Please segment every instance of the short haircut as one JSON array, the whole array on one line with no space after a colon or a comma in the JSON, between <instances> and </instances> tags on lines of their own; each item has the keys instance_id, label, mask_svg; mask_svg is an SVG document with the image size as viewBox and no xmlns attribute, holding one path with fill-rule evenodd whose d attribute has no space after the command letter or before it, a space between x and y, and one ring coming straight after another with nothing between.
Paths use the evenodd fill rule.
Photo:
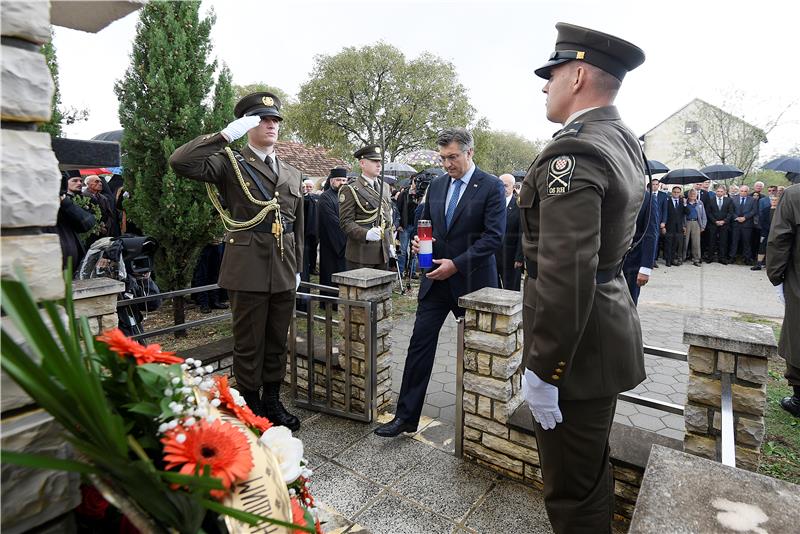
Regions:
<instances>
[{"instance_id":1,"label":"short haircut","mask_svg":"<svg viewBox=\"0 0 800 534\"><path fill-rule=\"evenodd\" d=\"M718 186L717 184L716 190L723 189L725 191L727 191L727 187L723 184L719 184Z\"/></svg>"},{"instance_id":2,"label":"short haircut","mask_svg":"<svg viewBox=\"0 0 800 534\"><path fill-rule=\"evenodd\" d=\"M677 188L680 191L682 191L682 187L677 185L676 185L670 190L675 191Z\"/></svg>"},{"instance_id":3,"label":"short haircut","mask_svg":"<svg viewBox=\"0 0 800 534\"><path fill-rule=\"evenodd\" d=\"M437 145L440 147L444 147L449 145L454 142L458 143L462 152L465 152L474 147L474 139L470 132L464 128L449 128L441 131L437 138Z\"/></svg>"}]
</instances>

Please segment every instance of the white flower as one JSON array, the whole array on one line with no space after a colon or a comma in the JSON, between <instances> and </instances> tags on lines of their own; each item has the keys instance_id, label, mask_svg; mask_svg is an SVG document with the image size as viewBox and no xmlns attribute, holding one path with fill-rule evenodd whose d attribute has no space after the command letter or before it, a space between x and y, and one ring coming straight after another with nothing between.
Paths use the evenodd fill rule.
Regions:
<instances>
[{"instance_id":1,"label":"white flower","mask_svg":"<svg viewBox=\"0 0 800 534\"><path fill-rule=\"evenodd\" d=\"M182 433L180 433L175 438L177 442L182 444L183 443L186 441L186 435Z\"/></svg>"},{"instance_id":2,"label":"white flower","mask_svg":"<svg viewBox=\"0 0 800 534\"><path fill-rule=\"evenodd\" d=\"M292 437L292 433L290 429L284 426L273 426L261 435L259 441L271 451L279 463L284 482L290 483L296 480L302 473L302 469L301 463L303 459L304 450L302 440Z\"/></svg>"},{"instance_id":3,"label":"white flower","mask_svg":"<svg viewBox=\"0 0 800 534\"><path fill-rule=\"evenodd\" d=\"M171 382L173 385L177 385L181 383L181 379L177 377L173 377L175 378L172 378Z\"/></svg>"},{"instance_id":4,"label":"white flower","mask_svg":"<svg viewBox=\"0 0 800 534\"><path fill-rule=\"evenodd\" d=\"M186 364L193 364L195 360L192 358L187 358L185 361Z\"/></svg>"},{"instance_id":5,"label":"white flower","mask_svg":"<svg viewBox=\"0 0 800 534\"><path fill-rule=\"evenodd\" d=\"M214 369L213 366L209 365L205 367L205 371L208 373L212 373Z\"/></svg>"},{"instance_id":6,"label":"white flower","mask_svg":"<svg viewBox=\"0 0 800 534\"><path fill-rule=\"evenodd\" d=\"M220 399L214 398L216 399L211 400L210 404L214 407L217 408L221 403Z\"/></svg>"},{"instance_id":7,"label":"white flower","mask_svg":"<svg viewBox=\"0 0 800 534\"><path fill-rule=\"evenodd\" d=\"M174 394L174 390L172 388L168 388L164 390L164 394L166 397L170 397Z\"/></svg>"},{"instance_id":8,"label":"white flower","mask_svg":"<svg viewBox=\"0 0 800 534\"><path fill-rule=\"evenodd\" d=\"M163 434L164 433L169 429L169 427L167 423L161 423L158 428L158 432Z\"/></svg>"}]
</instances>

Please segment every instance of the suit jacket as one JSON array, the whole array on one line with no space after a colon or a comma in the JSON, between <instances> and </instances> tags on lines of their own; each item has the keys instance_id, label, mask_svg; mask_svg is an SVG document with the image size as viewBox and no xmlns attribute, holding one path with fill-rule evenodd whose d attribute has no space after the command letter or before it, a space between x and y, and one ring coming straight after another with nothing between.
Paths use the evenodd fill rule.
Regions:
<instances>
[{"instance_id":1,"label":"suit jacket","mask_svg":"<svg viewBox=\"0 0 800 534\"><path fill-rule=\"evenodd\" d=\"M520 195L520 205L524 231L523 248L526 260L537 264L537 278L528 278L525 283L523 316L524 338L524 364L542 380L558 387L561 399L596 399L632 389L645 378L642 337L639 318L624 277L620 274L605 283L597 283L597 272L618 268L634 237L637 217L643 202L645 187L644 157L637 138L621 120L615 106L605 106L582 113L551 140L534 162L525 177Z\"/></svg>"},{"instance_id":2,"label":"suit jacket","mask_svg":"<svg viewBox=\"0 0 800 534\"><path fill-rule=\"evenodd\" d=\"M646 192L643 202L636 219L636 231L632 241L637 245L627 254L623 267L623 272L634 273L638 272L641 267L652 268L656 257L659 225L657 211L657 196L653 196L650 192ZM648 202L652 204L648 214Z\"/></svg>"},{"instance_id":3,"label":"suit jacket","mask_svg":"<svg viewBox=\"0 0 800 534\"><path fill-rule=\"evenodd\" d=\"M446 280L454 299L485 287L497 287L497 269L494 255L498 251L506 225L503 183L496 177L484 172L476 167L470 181L456 207L449 230L445 221L445 204L451 178L446 174L433 180L428 189L421 219L431 220L433 237L437 240L433 243L433 259L451 259L459 271ZM424 298L434 281L423 276L419 292L419 300Z\"/></svg>"},{"instance_id":4,"label":"suit jacket","mask_svg":"<svg viewBox=\"0 0 800 534\"><path fill-rule=\"evenodd\" d=\"M389 262L389 248L392 242L392 204L389 185L384 186L382 204L379 200L378 192L369 184L363 176L359 176L353 183L341 186L339 190L339 221L340 227L347 237L346 254L346 260L363 264L384 264ZM377 225L377 222L363 222L373 217L364 210L374 210L382 205L385 228L382 240L370 242L366 240L367 233L370 228Z\"/></svg>"},{"instance_id":5,"label":"suit jacket","mask_svg":"<svg viewBox=\"0 0 800 534\"><path fill-rule=\"evenodd\" d=\"M744 202L743 205L740 199L743 197L731 198L733 205L733 216L732 225L743 228L754 228L754 218L757 213L758 206L756 200L749 196L744 198ZM745 217L745 222L739 222L735 220L738 217Z\"/></svg>"},{"instance_id":6,"label":"suit jacket","mask_svg":"<svg viewBox=\"0 0 800 534\"><path fill-rule=\"evenodd\" d=\"M666 202L666 220L665 218L666 229L668 233L677 233L681 232L685 226L685 219L686 209L683 203L684 198L678 198L677 208L675 205L674 200L671 196Z\"/></svg>"},{"instance_id":7,"label":"suit jacket","mask_svg":"<svg viewBox=\"0 0 800 534\"><path fill-rule=\"evenodd\" d=\"M304 216L301 189L302 177L300 171L277 158L275 173L247 146L240 152L265 189L279 202L281 215L284 225L293 224L294 231L283 235L284 255L282 259L279 243L272 233L253 230L227 232L224 237L225 249L218 282L221 287L232 290L260 292L281 292L295 289L296 275L301 269L304 237ZM200 136L178 148L170 157L169 162L176 174L193 180L210 183L215 185L232 217L238 221L248 221L263 208L251 202L246 195L223 148L229 143L220 133ZM266 200L257 186L239 163L240 172L250 195L257 200ZM271 223L275 215L271 213L265 220Z\"/></svg>"},{"instance_id":8,"label":"suit jacket","mask_svg":"<svg viewBox=\"0 0 800 534\"><path fill-rule=\"evenodd\" d=\"M658 219L659 224L666 222L667 212L667 199L671 196L666 193L662 191L659 191L656 196L656 203Z\"/></svg>"},{"instance_id":9,"label":"suit jacket","mask_svg":"<svg viewBox=\"0 0 800 534\"><path fill-rule=\"evenodd\" d=\"M330 188L323 192L317 205L318 211L318 234L320 249L320 260L319 264L320 274L320 283L324 285L331 285L331 274L346 270L345 259L345 253L347 238L339 225L339 205L337 192Z\"/></svg>"},{"instance_id":10,"label":"suit jacket","mask_svg":"<svg viewBox=\"0 0 800 534\"><path fill-rule=\"evenodd\" d=\"M317 219L318 215L317 213L320 196L313 193L304 194L304 208L305 230L305 236L318 236L318 224Z\"/></svg>"},{"instance_id":11,"label":"suit jacket","mask_svg":"<svg viewBox=\"0 0 800 534\"><path fill-rule=\"evenodd\" d=\"M523 260L521 245L521 231L519 211L518 197L515 192L505 210L506 229L502 237L501 246L496 255L498 270L503 271L510 271L514 269L514 261L522 262ZM505 197L503 201L505 204Z\"/></svg>"},{"instance_id":12,"label":"suit jacket","mask_svg":"<svg viewBox=\"0 0 800 534\"><path fill-rule=\"evenodd\" d=\"M710 225L715 226L715 221L724 221L729 225L733 216L733 205L731 199L726 196L722 197L722 208L718 207L717 199L715 195L714 199L708 201L706 205L706 214Z\"/></svg>"}]
</instances>

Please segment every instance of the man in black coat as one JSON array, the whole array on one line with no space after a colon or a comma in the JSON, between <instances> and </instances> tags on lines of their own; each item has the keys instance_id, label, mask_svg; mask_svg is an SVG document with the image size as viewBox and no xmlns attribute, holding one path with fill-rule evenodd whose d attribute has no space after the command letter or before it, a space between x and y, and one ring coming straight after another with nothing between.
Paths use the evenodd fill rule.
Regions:
<instances>
[{"instance_id":1,"label":"man in black coat","mask_svg":"<svg viewBox=\"0 0 800 534\"><path fill-rule=\"evenodd\" d=\"M309 281L310 275L315 273L317 268L317 247L318 243L317 236L317 204L319 200L319 196L314 193L314 181L307 179L303 181L304 199L305 229L304 251L303 260L304 258L303 269L300 276L303 281Z\"/></svg>"},{"instance_id":2,"label":"man in black coat","mask_svg":"<svg viewBox=\"0 0 800 534\"><path fill-rule=\"evenodd\" d=\"M732 199L733 205L733 215L731 223L732 231L731 246L729 252L729 259L731 262L735 261L737 250L740 241L742 244L742 254L745 264L752 265L753 261L752 255L751 238L753 230L755 226L754 221L758 208L756 200L749 196L749 187L743 184L739 189L739 197Z\"/></svg>"},{"instance_id":3,"label":"man in black coat","mask_svg":"<svg viewBox=\"0 0 800 534\"><path fill-rule=\"evenodd\" d=\"M515 179L512 174L504 174L499 177L504 186L505 196L506 231L503 236L500 248L495 256L496 260L500 287L504 289L519 291L521 283L521 269L523 262L520 231L519 205L514 191Z\"/></svg>"},{"instance_id":4,"label":"man in black coat","mask_svg":"<svg viewBox=\"0 0 800 534\"><path fill-rule=\"evenodd\" d=\"M333 273L346 271L345 251L347 242L347 238L339 225L339 202L338 197L339 189L347 180L347 170L342 168L335 168L330 171L324 190L317 204L317 221L318 225L317 234L319 241L320 257L319 261L320 285L333 285L331 278ZM337 292L322 292L336 297Z\"/></svg>"},{"instance_id":5,"label":"man in black coat","mask_svg":"<svg viewBox=\"0 0 800 534\"><path fill-rule=\"evenodd\" d=\"M56 226L45 230L46 233L58 233L62 252L62 268L66 268L70 257L73 272L77 272L86 250L78 234L86 232L95 226L96 222L94 214L73 202L73 197L81 195L82 179L78 176L69 178L62 178L60 206L58 212Z\"/></svg>"},{"instance_id":6,"label":"man in black coat","mask_svg":"<svg viewBox=\"0 0 800 534\"><path fill-rule=\"evenodd\" d=\"M647 191L636 220L636 232L633 239L635 245L625 258L623 265L623 274L626 280L633 302L638 305L640 290L649 280L657 251L658 231L660 219L657 206L658 200L651 192Z\"/></svg>"},{"instance_id":7,"label":"man in black coat","mask_svg":"<svg viewBox=\"0 0 800 534\"><path fill-rule=\"evenodd\" d=\"M729 230L731 221L733 217L733 205L731 200L727 195L727 190L724 184L717 185L715 197L707 202L705 206L708 220L707 229L709 233L708 254L707 262L713 261L716 257L716 260L723 264L727 264Z\"/></svg>"},{"instance_id":8,"label":"man in black coat","mask_svg":"<svg viewBox=\"0 0 800 534\"><path fill-rule=\"evenodd\" d=\"M679 185L672 188L672 196L666 201L666 218L662 223L662 233L664 237L665 256L666 266L679 265L682 263L681 252L685 228L685 209L684 200L681 194L682 189Z\"/></svg>"}]
</instances>

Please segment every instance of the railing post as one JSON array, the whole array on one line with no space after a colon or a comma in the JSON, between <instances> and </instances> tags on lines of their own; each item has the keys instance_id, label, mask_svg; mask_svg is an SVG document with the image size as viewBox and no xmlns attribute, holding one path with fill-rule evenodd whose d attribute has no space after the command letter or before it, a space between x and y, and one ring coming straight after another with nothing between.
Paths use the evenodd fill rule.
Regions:
<instances>
[{"instance_id":1,"label":"railing post","mask_svg":"<svg viewBox=\"0 0 800 534\"><path fill-rule=\"evenodd\" d=\"M756 470L760 460L760 447L764 438L765 424L767 368L768 358L777 352L774 334L769 326L735 321L728 317L704 314L687 317L682 340L688 345L689 380L687 390L687 402L684 413L685 425L684 448L686 452L735 465L748 470ZM730 383L729 398L725 386Z\"/></svg>"},{"instance_id":2,"label":"railing post","mask_svg":"<svg viewBox=\"0 0 800 534\"><path fill-rule=\"evenodd\" d=\"M365 268L332 274L332 281L339 285L339 297L344 299L370 302L370 308L351 304L339 304L340 322L339 326L343 339L339 351L339 365L346 373L333 373L333 391L341 391L344 400L346 381L341 380L343 374L350 373L350 395L353 408L370 413L372 417L389 407L391 400L391 313L392 309L391 290L396 274L388 271Z\"/></svg>"}]
</instances>

